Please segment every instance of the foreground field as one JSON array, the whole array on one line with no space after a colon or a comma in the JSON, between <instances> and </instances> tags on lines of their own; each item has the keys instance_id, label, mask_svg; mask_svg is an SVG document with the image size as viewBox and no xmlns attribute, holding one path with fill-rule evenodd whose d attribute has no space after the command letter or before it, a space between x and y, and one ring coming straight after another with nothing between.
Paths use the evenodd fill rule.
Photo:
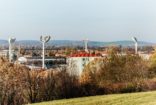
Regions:
<instances>
[{"instance_id":1,"label":"foreground field","mask_svg":"<svg viewBox=\"0 0 156 105\"><path fill-rule=\"evenodd\" d=\"M130 94L108 95L100 96L86 97L82 98L68 99L54 101L50 102L46 102L34 104L32 105L156 105L156 91L154 91L152 92L135 93Z\"/></svg>"}]
</instances>

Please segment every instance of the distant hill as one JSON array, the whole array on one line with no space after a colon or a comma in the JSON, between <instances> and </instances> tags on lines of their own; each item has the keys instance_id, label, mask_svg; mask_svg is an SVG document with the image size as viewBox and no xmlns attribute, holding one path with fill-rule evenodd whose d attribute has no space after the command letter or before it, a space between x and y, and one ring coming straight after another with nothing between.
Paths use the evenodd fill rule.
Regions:
<instances>
[{"instance_id":1,"label":"distant hill","mask_svg":"<svg viewBox=\"0 0 156 105\"><path fill-rule=\"evenodd\" d=\"M120 45L125 47L128 46L133 46L134 44L134 42L133 41L129 41L125 40L126 41L121 41L105 42L91 41L87 44L90 46L95 47L100 47L107 46L118 45L116 46ZM84 45L83 41L79 41L67 40L53 40L49 42L48 45L60 47L58 46L84 46ZM28 45L33 46L41 45L41 42L36 40L19 40L21 41L16 41L16 44L25 45L30 46ZM145 46L154 45L154 43L147 42L141 41L139 42L139 46ZM8 45L8 41L4 40L0 40L0 45Z\"/></svg>"},{"instance_id":2,"label":"distant hill","mask_svg":"<svg viewBox=\"0 0 156 105\"><path fill-rule=\"evenodd\" d=\"M0 40L0 45L4 45L8 44L8 41L6 40Z\"/></svg>"}]
</instances>

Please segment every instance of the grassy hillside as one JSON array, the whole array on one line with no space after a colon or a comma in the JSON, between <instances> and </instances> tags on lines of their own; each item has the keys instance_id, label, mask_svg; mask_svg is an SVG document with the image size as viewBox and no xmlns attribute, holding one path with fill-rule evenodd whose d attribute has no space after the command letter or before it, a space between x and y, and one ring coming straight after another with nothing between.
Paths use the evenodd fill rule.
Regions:
<instances>
[{"instance_id":1,"label":"grassy hillside","mask_svg":"<svg viewBox=\"0 0 156 105\"><path fill-rule=\"evenodd\" d=\"M135 93L127 94L111 95L97 96L92 97L76 98L75 99L59 100L50 102L46 102L34 104L32 105L156 105L156 91L154 91L152 92Z\"/></svg>"}]
</instances>

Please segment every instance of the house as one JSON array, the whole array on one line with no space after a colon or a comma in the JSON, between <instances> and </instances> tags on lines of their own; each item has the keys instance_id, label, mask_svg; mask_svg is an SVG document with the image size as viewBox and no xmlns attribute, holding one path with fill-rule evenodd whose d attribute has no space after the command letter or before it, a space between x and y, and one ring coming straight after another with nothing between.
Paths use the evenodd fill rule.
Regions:
<instances>
[{"instance_id":1,"label":"house","mask_svg":"<svg viewBox=\"0 0 156 105\"><path fill-rule=\"evenodd\" d=\"M91 62L96 59L101 58L101 56L96 54L86 53L87 52L83 52L79 53L70 55L67 59L67 65L68 63L67 69L69 74L72 75L80 76L82 73L85 67L86 66Z\"/></svg>"}]
</instances>

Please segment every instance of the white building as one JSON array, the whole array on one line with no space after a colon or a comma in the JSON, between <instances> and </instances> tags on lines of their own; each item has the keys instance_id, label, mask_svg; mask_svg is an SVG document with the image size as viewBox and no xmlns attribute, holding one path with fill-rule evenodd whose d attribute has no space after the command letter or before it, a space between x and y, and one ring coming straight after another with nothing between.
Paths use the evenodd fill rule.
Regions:
<instances>
[{"instance_id":1,"label":"white building","mask_svg":"<svg viewBox=\"0 0 156 105\"><path fill-rule=\"evenodd\" d=\"M8 52L10 51L6 50L1 50L0 52L0 56L3 57L8 57Z\"/></svg>"},{"instance_id":2,"label":"white building","mask_svg":"<svg viewBox=\"0 0 156 105\"><path fill-rule=\"evenodd\" d=\"M69 57L68 57L67 61L68 67L68 69L67 69L70 75L74 75L79 76L81 75L85 67L86 66L92 61L98 58L100 58L102 57L94 54L85 53L81 53L79 54L74 54Z\"/></svg>"},{"instance_id":3,"label":"white building","mask_svg":"<svg viewBox=\"0 0 156 105\"><path fill-rule=\"evenodd\" d=\"M145 60L149 60L152 55L152 54L145 53L143 52L139 52L139 56L143 59Z\"/></svg>"},{"instance_id":4,"label":"white building","mask_svg":"<svg viewBox=\"0 0 156 105\"><path fill-rule=\"evenodd\" d=\"M24 64L25 65L31 69L42 69L42 57L19 57L18 60L19 65L20 64ZM62 57L46 57L45 59L45 63L46 69L54 68L66 65L66 58Z\"/></svg>"}]
</instances>

